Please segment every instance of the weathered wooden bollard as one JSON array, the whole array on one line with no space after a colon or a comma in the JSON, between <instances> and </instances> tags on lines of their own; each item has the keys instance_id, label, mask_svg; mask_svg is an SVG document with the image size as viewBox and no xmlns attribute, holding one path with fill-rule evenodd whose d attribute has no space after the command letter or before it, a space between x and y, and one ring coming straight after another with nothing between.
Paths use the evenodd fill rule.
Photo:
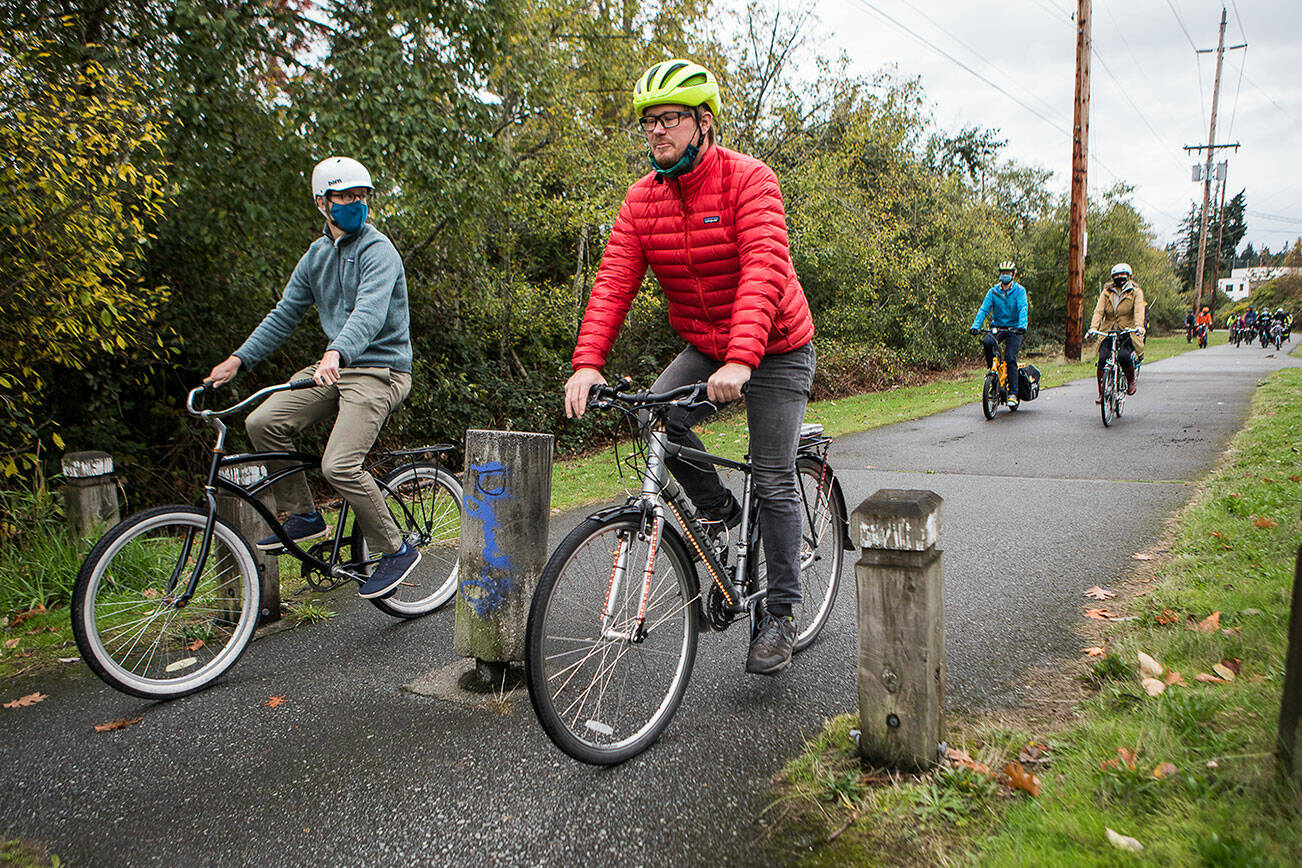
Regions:
<instances>
[{"instance_id":1,"label":"weathered wooden bollard","mask_svg":"<svg viewBox=\"0 0 1302 868\"><path fill-rule=\"evenodd\" d=\"M941 527L941 496L929 491L885 489L877 491L854 511L851 526L863 551L856 566L858 609L858 683L860 714L860 752L871 763L898 768L925 769L935 765L944 727L944 644L942 552L936 547Z\"/></svg>"},{"instance_id":2,"label":"weathered wooden bollard","mask_svg":"<svg viewBox=\"0 0 1302 868\"><path fill-rule=\"evenodd\" d=\"M1295 576L1292 594L1288 640L1278 733L1277 754L1282 771L1297 783L1302 785L1302 547L1299 547L1295 568Z\"/></svg>"},{"instance_id":3,"label":"weathered wooden bollard","mask_svg":"<svg viewBox=\"0 0 1302 868\"><path fill-rule=\"evenodd\" d=\"M270 528L253 507L244 500L219 490L217 494L218 514L232 523L244 538L252 545L270 534ZM255 561L258 566L262 600L260 624L278 620L282 617L279 575L279 556L261 551L253 547ZM221 469L220 473L226 478L244 487L255 484L266 476L267 470L262 464L242 464ZM262 497L271 510L276 511L273 496L269 490Z\"/></svg>"},{"instance_id":4,"label":"weathered wooden bollard","mask_svg":"<svg viewBox=\"0 0 1302 868\"><path fill-rule=\"evenodd\" d=\"M65 454L60 461L65 482L64 495L66 518L72 531L78 538L99 533L121 521L116 480L113 474L113 460L110 454L100 451L85 451Z\"/></svg>"},{"instance_id":5,"label":"weathered wooden bollard","mask_svg":"<svg viewBox=\"0 0 1302 868\"><path fill-rule=\"evenodd\" d=\"M459 579L454 630L454 649L463 657L473 657L482 680L495 682L507 663L524 660L524 633L531 595L547 559L553 439L552 435L471 429L466 434L463 517L461 526Z\"/></svg>"}]
</instances>

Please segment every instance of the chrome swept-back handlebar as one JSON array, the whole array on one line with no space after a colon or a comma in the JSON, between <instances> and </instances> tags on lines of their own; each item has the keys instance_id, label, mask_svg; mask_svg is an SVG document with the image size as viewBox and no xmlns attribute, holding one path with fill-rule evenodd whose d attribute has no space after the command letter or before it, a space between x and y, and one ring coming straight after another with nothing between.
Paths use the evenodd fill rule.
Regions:
<instances>
[{"instance_id":1,"label":"chrome swept-back handlebar","mask_svg":"<svg viewBox=\"0 0 1302 868\"><path fill-rule=\"evenodd\" d=\"M251 404L257 402L274 393L309 388L317 385L312 378L303 378L264 388L246 397L230 407L219 410L198 409L195 405L196 399L205 392L214 391L219 387L205 383L191 390L187 395L186 409L192 415L203 418L212 419L221 418L239 412Z\"/></svg>"}]
</instances>

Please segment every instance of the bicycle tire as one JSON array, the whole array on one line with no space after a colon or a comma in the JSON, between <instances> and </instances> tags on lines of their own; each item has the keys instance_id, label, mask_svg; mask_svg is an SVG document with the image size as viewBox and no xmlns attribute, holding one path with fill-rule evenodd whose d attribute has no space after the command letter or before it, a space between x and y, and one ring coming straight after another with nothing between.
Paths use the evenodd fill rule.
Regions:
<instances>
[{"instance_id":1,"label":"bicycle tire","mask_svg":"<svg viewBox=\"0 0 1302 868\"><path fill-rule=\"evenodd\" d=\"M1103 424L1106 428L1111 426L1114 416L1115 404L1116 368L1111 362L1105 365L1103 380L1103 390L1102 401L1100 406Z\"/></svg>"},{"instance_id":2,"label":"bicycle tire","mask_svg":"<svg viewBox=\"0 0 1302 868\"><path fill-rule=\"evenodd\" d=\"M802 602L793 609L798 631L793 651L802 651L814 642L828 621L838 593L844 557L842 531L845 514L845 505L831 469L822 459L812 455L802 455L797 458L798 485L801 498L801 522L800 545ZM749 569L754 589L767 589L766 570L761 537L757 532Z\"/></svg>"},{"instance_id":3,"label":"bicycle tire","mask_svg":"<svg viewBox=\"0 0 1302 868\"><path fill-rule=\"evenodd\" d=\"M998 407L998 385L995 373L988 373L985 378L982 391L982 409L984 416L987 420L993 419Z\"/></svg>"},{"instance_id":4,"label":"bicycle tire","mask_svg":"<svg viewBox=\"0 0 1302 868\"><path fill-rule=\"evenodd\" d=\"M641 599L648 540L641 538L641 515L628 513L604 518L589 517L577 526L555 549L541 574L532 599L526 629L526 673L531 702L540 723L553 743L572 758L595 765L615 765L641 753L658 738L680 705L694 663L699 631L699 595L690 558L673 530L667 526L661 534L647 604L646 635L636 641L615 636L620 630L629 633ZM610 594L619 545L626 545L627 571L615 603L615 615L610 629L602 632L601 603Z\"/></svg>"},{"instance_id":5,"label":"bicycle tire","mask_svg":"<svg viewBox=\"0 0 1302 868\"><path fill-rule=\"evenodd\" d=\"M253 550L232 524L219 517L215 521L211 545L196 592L182 609L170 604L165 590L182 554L187 556L179 566L179 587L183 589L190 578L208 514L198 508L176 505L141 511L113 527L93 546L79 570L72 593L71 615L73 634L84 661L107 684L127 694L148 699L167 699L188 695L206 687L236 663L252 639L261 605L261 590Z\"/></svg>"},{"instance_id":6,"label":"bicycle tire","mask_svg":"<svg viewBox=\"0 0 1302 868\"><path fill-rule=\"evenodd\" d=\"M401 465L381 478L381 492L405 542L421 552L421 561L393 593L382 598L371 598L370 602L386 614L401 618L416 618L443 607L456 593L459 580L459 539L463 508L463 494L460 482L432 461ZM357 553L357 561L367 561L371 555L363 533L354 520L351 551ZM360 571L369 576L369 564Z\"/></svg>"}]
</instances>

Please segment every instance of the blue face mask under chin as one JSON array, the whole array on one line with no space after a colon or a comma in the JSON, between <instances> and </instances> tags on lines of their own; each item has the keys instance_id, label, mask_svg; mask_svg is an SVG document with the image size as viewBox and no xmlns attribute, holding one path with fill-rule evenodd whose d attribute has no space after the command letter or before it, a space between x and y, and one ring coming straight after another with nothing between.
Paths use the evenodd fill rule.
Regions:
<instances>
[{"instance_id":1,"label":"blue face mask under chin","mask_svg":"<svg viewBox=\"0 0 1302 868\"><path fill-rule=\"evenodd\" d=\"M330 209L330 219L346 233L350 234L360 230L366 221L368 214L368 205L361 201L355 201L347 204L332 203Z\"/></svg>"},{"instance_id":2,"label":"blue face mask under chin","mask_svg":"<svg viewBox=\"0 0 1302 868\"><path fill-rule=\"evenodd\" d=\"M1011 274L999 274L999 282L1005 286L1011 283L1013 278Z\"/></svg>"}]
</instances>

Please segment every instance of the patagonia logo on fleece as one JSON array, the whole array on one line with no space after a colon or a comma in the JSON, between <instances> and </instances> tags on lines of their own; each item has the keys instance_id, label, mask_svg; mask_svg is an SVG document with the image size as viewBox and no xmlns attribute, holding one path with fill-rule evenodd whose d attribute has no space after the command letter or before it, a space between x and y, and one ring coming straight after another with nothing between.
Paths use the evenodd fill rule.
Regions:
<instances>
[{"instance_id":1,"label":"patagonia logo on fleece","mask_svg":"<svg viewBox=\"0 0 1302 868\"><path fill-rule=\"evenodd\" d=\"M707 216L703 218L703 224L708 225L713 224L719 222L720 217L716 215L717 216Z\"/></svg>"}]
</instances>

